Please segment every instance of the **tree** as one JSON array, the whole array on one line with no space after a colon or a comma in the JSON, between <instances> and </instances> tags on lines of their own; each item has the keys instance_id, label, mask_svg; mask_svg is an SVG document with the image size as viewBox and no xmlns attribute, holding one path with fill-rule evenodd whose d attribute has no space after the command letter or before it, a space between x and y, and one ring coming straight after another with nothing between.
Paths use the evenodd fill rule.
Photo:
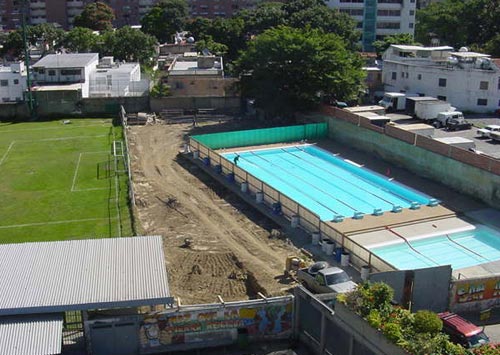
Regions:
<instances>
[{"instance_id":1,"label":"tree","mask_svg":"<svg viewBox=\"0 0 500 355\"><path fill-rule=\"evenodd\" d=\"M201 39L203 40L196 41L196 51L201 52L205 49L207 49L212 53L218 56L223 56L227 53L228 49L229 48L225 45L214 41L213 40L210 35L205 39Z\"/></svg>"},{"instance_id":2,"label":"tree","mask_svg":"<svg viewBox=\"0 0 500 355\"><path fill-rule=\"evenodd\" d=\"M404 33L396 34L384 37L384 39L373 42L373 46L377 53L380 57L386 49L387 50L391 44L396 44L415 45L419 45L414 39L411 34Z\"/></svg>"},{"instance_id":3,"label":"tree","mask_svg":"<svg viewBox=\"0 0 500 355\"><path fill-rule=\"evenodd\" d=\"M468 46L475 45L480 48L493 39L500 31L500 6L498 6L498 0L445 0L441 2L433 3L424 9L417 11L416 41L426 44L430 44L432 38L438 38L443 45L448 45L458 48L462 46Z\"/></svg>"},{"instance_id":4,"label":"tree","mask_svg":"<svg viewBox=\"0 0 500 355\"><path fill-rule=\"evenodd\" d=\"M252 34L258 34L270 28L286 24L286 20L287 14L283 8L285 4L278 2L262 2L257 5L255 9L240 11L237 16L243 20L245 24L245 32Z\"/></svg>"},{"instance_id":5,"label":"tree","mask_svg":"<svg viewBox=\"0 0 500 355\"><path fill-rule=\"evenodd\" d=\"M67 33L64 42L65 47L71 51L81 53L89 52L95 49L98 38L91 29L82 27L75 27Z\"/></svg>"},{"instance_id":6,"label":"tree","mask_svg":"<svg viewBox=\"0 0 500 355\"><path fill-rule=\"evenodd\" d=\"M494 57L500 57L500 34L497 34L496 36L491 39L485 44L484 49L485 53L487 53Z\"/></svg>"},{"instance_id":7,"label":"tree","mask_svg":"<svg viewBox=\"0 0 500 355\"><path fill-rule=\"evenodd\" d=\"M162 43L167 42L174 35L176 31L180 31L184 28L188 14L188 6L186 0L161 0L145 15L141 21L142 27L142 31L146 33L154 36Z\"/></svg>"},{"instance_id":8,"label":"tree","mask_svg":"<svg viewBox=\"0 0 500 355\"><path fill-rule=\"evenodd\" d=\"M247 50L243 52L236 62L236 71L242 76L241 87L243 95L254 98L256 106L265 110L268 115L275 116L293 113L297 111L310 109L320 103L322 95L333 95L340 100L349 100L355 98L361 85L364 73L361 68L362 62L358 55L348 50L344 41L338 36L334 34L329 34L317 29L297 29L284 26L280 26L263 32L250 42Z\"/></svg>"},{"instance_id":9,"label":"tree","mask_svg":"<svg viewBox=\"0 0 500 355\"><path fill-rule=\"evenodd\" d=\"M3 44L3 48L0 49L1 56L8 56L14 58L18 58L22 55L23 49L23 39L20 29L15 31L11 31L8 35Z\"/></svg>"},{"instance_id":10,"label":"tree","mask_svg":"<svg viewBox=\"0 0 500 355\"><path fill-rule=\"evenodd\" d=\"M323 0L293 0L283 7L287 17L287 25L291 27L300 28L308 27L321 29L327 33L333 33L338 35L343 38L350 48L356 48L360 37L360 32L356 30L355 22L349 15L328 7Z\"/></svg>"},{"instance_id":11,"label":"tree","mask_svg":"<svg viewBox=\"0 0 500 355\"><path fill-rule=\"evenodd\" d=\"M155 54L156 40L153 36L146 34L139 30L131 28L130 26L125 26L113 32L107 32L100 36L99 41L99 51L101 55L113 55L117 60L136 61L143 63L149 63L151 59Z\"/></svg>"},{"instance_id":12,"label":"tree","mask_svg":"<svg viewBox=\"0 0 500 355\"><path fill-rule=\"evenodd\" d=\"M75 17L74 24L77 27L84 27L89 28L95 31L105 31L113 29L112 22L115 18L113 9L106 4L102 2L96 2L90 3L85 6L81 14Z\"/></svg>"},{"instance_id":13,"label":"tree","mask_svg":"<svg viewBox=\"0 0 500 355\"><path fill-rule=\"evenodd\" d=\"M65 35L65 31L58 27L53 24L43 23L28 28L28 41L33 45L40 41L46 46L49 51L52 51L61 48Z\"/></svg>"}]
</instances>

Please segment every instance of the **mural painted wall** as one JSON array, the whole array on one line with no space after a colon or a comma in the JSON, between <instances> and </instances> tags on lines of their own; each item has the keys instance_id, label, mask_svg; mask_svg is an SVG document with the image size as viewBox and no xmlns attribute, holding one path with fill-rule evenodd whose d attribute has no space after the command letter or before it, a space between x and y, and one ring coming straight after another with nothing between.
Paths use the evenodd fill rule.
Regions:
<instances>
[{"instance_id":1,"label":"mural painted wall","mask_svg":"<svg viewBox=\"0 0 500 355\"><path fill-rule=\"evenodd\" d=\"M475 279L460 280L454 281L452 291L451 308L457 310L477 309L479 310L491 307L500 304L500 276L495 277Z\"/></svg>"},{"instance_id":2,"label":"mural painted wall","mask_svg":"<svg viewBox=\"0 0 500 355\"><path fill-rule=\"evenodd\" d=\"M251 340L285 338L292 335L292 300L285 302L272 304L231 307L226 306L210 310L192 310L168 311L145 316L141 323L139 331L141 348L144 352L148 350L166 350L175 345L200 343L229 344L238 340L238 334Z\"/></svg>"}]
</instances>

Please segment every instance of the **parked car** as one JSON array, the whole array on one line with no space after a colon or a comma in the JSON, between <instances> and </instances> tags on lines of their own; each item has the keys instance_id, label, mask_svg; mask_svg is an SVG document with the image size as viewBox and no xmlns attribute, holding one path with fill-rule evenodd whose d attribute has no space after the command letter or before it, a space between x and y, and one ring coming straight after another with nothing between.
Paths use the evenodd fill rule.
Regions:
<instances>
[{"instance_id":1,"label":"parked car","mask_svg":"<svg viewBox=\"0 0 500 355\"><path fill-rule=\"evenodd\" d=\"M450 341L461 345L466 348L470 348L480 346L489 343L489 339L482 329L474 324L454 313L447 312L437 314L443 323L443 332L449 335Z\"/></svg>"},{"instance_id":2,"label":"parked car","mask_svg":"<svg viewBox=\"0 0 500 355\"><path fill-rule=\"evenodd\" d=\"M478 137L479 136L485 138L490 138L490 133L493 132L500 132L500 125L488 125L483 128L477 130Z\"/></svg>"},{"instance_id":3,"label":"parked car","mask_svg":"<svg viewBox=\"0 0 500 355\"><path fill-rule=\"evenodd\" d=\"M307 288L316 293L343 293L352 291L356 288L357 284L353 282L347 273L339 267L335 267L329 266L329 264L325 262L317 262L308 268L304 268L297 271L297 279Z\"/></svg>"}]
</instances>

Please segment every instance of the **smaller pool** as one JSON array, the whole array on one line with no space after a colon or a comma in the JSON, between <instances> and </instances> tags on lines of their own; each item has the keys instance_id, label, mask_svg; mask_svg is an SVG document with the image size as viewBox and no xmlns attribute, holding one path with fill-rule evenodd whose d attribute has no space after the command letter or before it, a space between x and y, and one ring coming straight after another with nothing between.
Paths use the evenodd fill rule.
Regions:
<instances>
[{"instance_id":1,"label":"smaller pool","mask_svg":"<svg viewBox=\"0 0 500 355\"><path fill-rule=\"evenodd\" d=\"M470 231L418 240L407 243L403 241L397 244L387 246L372 248L371 251L391 264L395 267L401 270L421 268L443 265L451 265L454 270L490 262L500 260L500 231L479 224L475 230Z\"/></svg>"}]
</instances>

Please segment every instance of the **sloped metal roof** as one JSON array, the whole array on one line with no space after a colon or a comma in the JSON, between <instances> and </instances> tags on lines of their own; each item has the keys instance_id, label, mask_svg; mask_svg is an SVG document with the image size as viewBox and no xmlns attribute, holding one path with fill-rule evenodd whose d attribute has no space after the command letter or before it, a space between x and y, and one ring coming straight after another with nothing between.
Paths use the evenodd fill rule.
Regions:
<instances>
[{"instance_id":1,"label":"sloped metal roof","mask_svg":"<svg viewBox=\"0 0 500 355\"><path fill-rule=\"evenodd\" d=\"M0 354L19 355L52 355L61 353L63 320L62 315L47 314L45 315L23 316L7 317L0 317Z\"/></svg>"},{"instance_id":2,"label":"sloped metal roof","mask_svg":"<svg viewBox=\"0 0 500 355\"><path fill-rule=\"evenodd\" d=\"M161 237L157 236L141 237L115 238L12 244L0 245L0 316L5 315L36 313L48 313L72 310L123 307L171 303Z\"/></svg>"},{"instance_id":3,"label":"sloped metal roof","mask_svg":"<svg viewBox=\"0 0 500 355\"><path fill-rule=\"evenodd\" d=\"M50 54L42 58L31 67L36 68L40 67L43 68L82 68L91 62L98 60L98 53L77 53L73 54Z\"/></svg>"}]
</instances>

